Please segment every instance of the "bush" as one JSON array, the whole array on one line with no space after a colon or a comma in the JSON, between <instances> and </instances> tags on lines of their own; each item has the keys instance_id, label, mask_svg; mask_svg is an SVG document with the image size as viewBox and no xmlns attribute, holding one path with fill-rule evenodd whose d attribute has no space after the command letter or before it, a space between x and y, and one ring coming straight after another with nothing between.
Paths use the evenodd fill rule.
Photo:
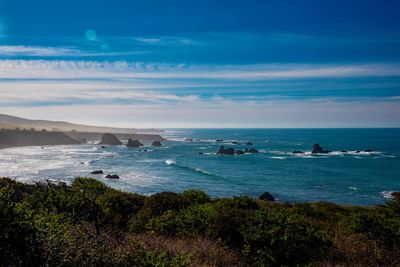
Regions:
<instances>
[{"instance_id":1,"label":"bush","mask_svg":"<svg viewBox=\"0 0 400 267\"><path fill-rule=\"evenodd\" d=\"M292 266L309 263L317 260L328 251L332 243L323 232L318 231L304 216L288 213L283 211L274 213L269 213L262 211L256 211L253 215L248 217L245 223L240 226L240 231L243 237L243 243L242 253L247 258L250 263L254 263L260 266L271 266L269 265L279 266L283 265Z\"/></svg>"}]
</instances>

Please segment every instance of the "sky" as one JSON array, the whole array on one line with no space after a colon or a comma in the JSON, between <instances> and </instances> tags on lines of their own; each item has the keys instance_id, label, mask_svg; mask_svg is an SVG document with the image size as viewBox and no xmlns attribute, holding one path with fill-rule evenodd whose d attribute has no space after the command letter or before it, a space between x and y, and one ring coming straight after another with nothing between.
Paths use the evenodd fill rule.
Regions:
<instances>
[{"instance_id":1,"label":"sky","mask_svg":"<svg viewBox=\"0 0 400 267\"><path fill-rule=\"evenodd\" d=\"M0 0L0 113L37 119L65 120L70 122L124 127L189 128L201 127L208 128L270 128L383 127L400 127L400 2L388 0L300 0L184 0L108 1Z\"/></svg>"}]
</instances>

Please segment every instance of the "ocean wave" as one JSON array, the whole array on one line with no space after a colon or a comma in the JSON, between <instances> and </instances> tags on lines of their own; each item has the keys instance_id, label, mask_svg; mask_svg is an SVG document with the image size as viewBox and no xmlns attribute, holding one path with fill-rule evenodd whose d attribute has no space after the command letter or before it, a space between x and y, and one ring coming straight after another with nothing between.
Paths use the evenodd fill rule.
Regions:
<instances>
[{"instance_id":1,"label":"ocean wave","mask_svg":"<svg viewBox=\"0 0 400 267\"><path fill-rule=\"evenodd\" d=\"M286 157L274 156L269 158L274 159L278 159L283 160L288 158Z\"/></svg>"},{"instance_id":2,"label":"ocean wave","mask_svg":"<svg viewBox=\"0 0 400 267\"><path fill-rule=\"evenodd\" d=\"M165 160L165 164L169 165L167 166L173 166L182 169L199 173L211 176L217 176L213 174L212 173L202 169L198 168L193 168L191 167L178 164L177 163L175 160L167 159L169 160Z\"/></svg>"}]
</instances>

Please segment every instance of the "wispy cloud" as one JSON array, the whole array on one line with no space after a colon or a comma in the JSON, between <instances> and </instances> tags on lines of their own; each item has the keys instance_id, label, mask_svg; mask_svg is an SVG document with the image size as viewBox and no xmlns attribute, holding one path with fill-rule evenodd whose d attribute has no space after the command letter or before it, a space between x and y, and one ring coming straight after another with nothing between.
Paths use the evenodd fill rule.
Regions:
<instances>
[{"instance_id":1,"label":"wispy cloud","mask_svg":"<svg viewBox=\"0 0 400 267\"><path fill-rule=\"evenodd\" d=\"M231 65L226 65L220 66L173 64L141 63L130 63L123 61L111 62L89 61L40 60L0 60L0 78L18 79L18 78L67 79L88 78L92 79L99 78L160 79L217 79L240 80L256 80L289 79L343 77L377 77L400 76L400 64L360 64L334 65L323 64L319 65L311 64L296 65L290 64Z\"/></svg>"},{"instance_id":2,"label":"wispy cloud","mask_svg":"<svg viewBox=\"0 0 400 267\"><path fill-rule=\"evenodd\" d=\"M31 46L13 45L15 46L7 45L0 45L0 55L5 56L39 56L43 57L62 56L76 56L82 54L80 50L70 48L50 47L39 47Z\"/></svg>"}]
</instances>

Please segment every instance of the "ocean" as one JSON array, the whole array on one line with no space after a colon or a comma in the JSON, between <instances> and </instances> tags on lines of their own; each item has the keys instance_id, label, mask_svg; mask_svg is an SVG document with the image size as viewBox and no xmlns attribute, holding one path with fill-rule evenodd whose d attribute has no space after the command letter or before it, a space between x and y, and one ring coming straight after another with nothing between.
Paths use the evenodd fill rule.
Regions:
<instances>
[{"instance_id":1,"label":"ocean","mask_svg":"<svg viewBox=\"0 0 400 267\"><path fill-rule=\"evenodd\" d=\"M245 195L257 197L267 190L281 202L326 201L351 205L368 205L383 204L393 191L400 191L400 129L166 129L164 135L169 140L162 143L162 147L152 147L149 142L140 148L128 148L124 146L111 146L104 149L93 144L62 146L28 147L13 148L0 150L0 176L14 178L19 181L28 182L45 180L71 182L75 176L91 177L101 180L110 186L125 191L142 193L147 195L162 191L178 192L189 189L200 189L215 197L225 197ZM229 155L216 155L220 145L237 149L254 148L259 150L259 154ZM332 153L315 155L310 153L313 143L318 143ZM120 180L108 180L102 175L90 175L92 170L103 170L105 174L116 174L120 176ZM304 154L292 154L296 150L306 151ZM363 152L369 148L373 152ZM224 142L215 142L222 138ZM253 145L247 146L249 140Z\"/></svg>"}]
</instances>

